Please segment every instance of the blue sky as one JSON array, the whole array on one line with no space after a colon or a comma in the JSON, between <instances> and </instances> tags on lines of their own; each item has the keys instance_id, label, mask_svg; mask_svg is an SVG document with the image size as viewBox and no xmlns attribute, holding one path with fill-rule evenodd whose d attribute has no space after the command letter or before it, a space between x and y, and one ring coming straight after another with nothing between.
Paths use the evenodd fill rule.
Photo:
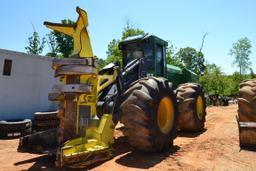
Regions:
<instances>
[{"instance_id":1,"label":"blue sky","mask_svg":"<svg viewBox=\"0 0 256 171\"><path fill-rule=\"evenodd\" d=\"M189 46L199 49L203 32L210 32L206 39L203 51L206 59L208 63L215 63L221 67L225 73L229 74L238 69L231 65L233 60L228 54L229 50L234 42L240 38L247 36L251 41L253 47L251 57L254 69L256 72L256 13L255 9L256 5L256 1L252 0L180 0L173 1L171 0L159 0L155 1L145 0L130 0L128 1L114 0L103 1L97 0L25 0L27 1L16 0L8 1L1 1L0 9L1 33L0 48L25 52L24 48L27 44L27 38L32 34L33 30L32 23L42 37L50 31L43 24L44 21L58 22L62 19L69 18L73 20L77 20L77 15L74 7L79 6L87 11L89 19L89 28L94 54L101 58L106 58L107 44L114 38L120 38L127 17L137 26L147 32L152 33L166 40L170 40L178 48Z\"/></svg>"}]
</instances>

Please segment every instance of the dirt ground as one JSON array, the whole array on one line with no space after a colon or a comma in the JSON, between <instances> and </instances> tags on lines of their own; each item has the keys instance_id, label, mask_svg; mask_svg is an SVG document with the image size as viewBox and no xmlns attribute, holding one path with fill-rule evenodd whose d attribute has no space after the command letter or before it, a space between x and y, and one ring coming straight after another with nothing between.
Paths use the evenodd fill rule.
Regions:
<instances>
[{"instance_id":1,"label":"dirt ground","mask_svg":"<svg viewBox=\"0 0 256 171\"><path fill-rule=\"evenodd\" d=\"M256 170L256 152L250 151L240 150L238 139L238 130L235 118L237 107L237 105L226 107L211 107L207 108L206 130L196 134L191 134L180 133L179 136L175 139L174 146L171 150L160 153L146 153L132 152L129 146L122 137L118 139L114 145L114 158L110 160L89 169L95 171L112 171L147 170L163 171L168 170L218 170ZM17 153L16 151L18 143L18 139L13 140L0 140L0 170L8 171L17 170L70 170L68 169L59 169L54 167L53 158L46 156L35 155L23 153ZM116 132L117 137L121 132Z\"/></svg>"}]
</instances>

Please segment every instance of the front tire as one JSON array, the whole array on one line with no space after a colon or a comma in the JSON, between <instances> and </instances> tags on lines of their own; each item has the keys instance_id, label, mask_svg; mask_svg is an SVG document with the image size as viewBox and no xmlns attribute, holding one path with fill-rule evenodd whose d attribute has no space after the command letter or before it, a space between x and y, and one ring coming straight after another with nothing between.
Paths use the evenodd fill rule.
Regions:
<instances>
[{"instance_id":1,"label":"front tire","mask_svg":"<svg viewBox=\"0 0 256 171\"><path fill-rule=\"evenodd\" d=\"M128 143L133 147L138 150L145 151L159 151L165 148L170 147L173 143L174 138L176 138L177 128L176 129L177 121L177 109L176 98L171 87L169 86L168 81L162 78L151 77L138 80L130 86L130 87L124 94L124 100L121 104L120 108L121 114L121 122L125 125L124 134L128 139Z\"/></svg>"}]
</instances>

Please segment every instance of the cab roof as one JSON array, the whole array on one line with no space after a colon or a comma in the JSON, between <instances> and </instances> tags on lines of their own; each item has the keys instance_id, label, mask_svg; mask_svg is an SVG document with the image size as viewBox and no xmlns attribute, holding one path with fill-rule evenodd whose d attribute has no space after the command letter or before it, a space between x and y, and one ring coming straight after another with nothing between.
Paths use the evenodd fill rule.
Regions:
<instances>
[{"instance_id":1,"label":"cab roof","mask_svg":"<svg viewBox=\"0 0 256 171\"><path fill-rule=\"evenodd\" d=\"M152 34L146 33L148 34L144 34L133 36L128 37L123 40L119 43L119 45L128 44L134 42L142 41L147 40L151 40L159 43L165 46L168 46L168 42Z\"/></svg>"}]
</instances>

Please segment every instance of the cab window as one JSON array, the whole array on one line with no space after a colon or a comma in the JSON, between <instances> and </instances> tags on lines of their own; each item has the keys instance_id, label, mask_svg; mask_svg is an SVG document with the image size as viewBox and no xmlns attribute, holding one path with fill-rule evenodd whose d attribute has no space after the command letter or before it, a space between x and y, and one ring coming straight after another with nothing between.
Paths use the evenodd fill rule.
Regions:
<instances>
[{"instance_id":1,"label":"cab window","mask_svg":"<svg viewBox=\"0 0 256 171\"><path fill-rule=\"evenodd\" d=\"M156 50L156 68L157 76L163 76L163 47L159 45L157 45Z\"/></svg>"}]
</instances>

